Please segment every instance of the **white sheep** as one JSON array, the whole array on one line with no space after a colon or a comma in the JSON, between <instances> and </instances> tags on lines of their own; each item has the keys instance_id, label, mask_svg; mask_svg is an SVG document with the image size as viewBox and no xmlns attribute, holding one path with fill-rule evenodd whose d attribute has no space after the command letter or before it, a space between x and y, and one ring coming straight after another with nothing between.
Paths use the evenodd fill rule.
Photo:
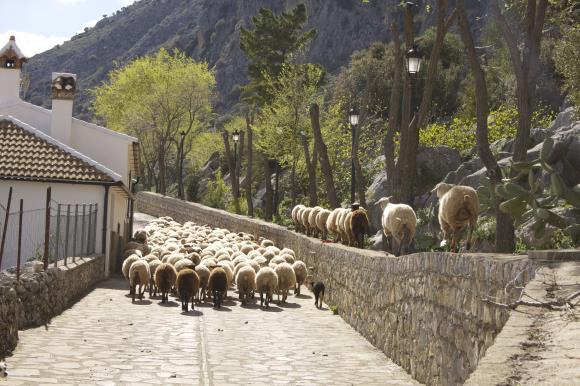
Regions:
<instances>
[{"instance_id":1,"label":"white sheep","mask_svg":"<svg viewBox=\"0 0 580 386\"><path fill-rule=\"evenodd\" d=\"M204 302L206 299L206 292L208 284L210 273L210 269L207 267L203 265L199 265L195 267L195 272L197 273L200 280L200 284L198 298L199 302L203 299Z\"/></svg>"},{"instance_id":2,"label":"white sheep","mask_svg":"<svg viewBox=\"0 0 580 386\"><path fill-rule=\"evenodd\" d=\"M158 288L155 284L154 279L155 273L157 269L162 263L160 260L156 259L157 260L153 260L148 263L149 264L150 276L151 276L149 284L149 296L156 296Z\"/></svg>"},{"instance_id":3,"label":"white sheep","mask_svg":"<svg viewBox=\"0 0 580 386\"><path fill-rule=\"evenodd\" d=\"M297 260L299 261L295 261L292 265L292 269L294 270L296 279L295 292L296 295L300 295L300 293L301 285L304 284L308 275L308 271L306 266L304 262Z\"/></svg>"},{"instance_id":4,"label":"white sheep","mask_svg":"<svg viewBox=\"0 0 580 386\"><path fill-rule=\"evenodd\" d=\"M284 303L286 300L290 289L295 287L296 281L296 277L295 273L290 264L285 262L276 266L275 271L278 277L278 303ZM282 295L282 299L280 302L280 292Z\"/></svg>"},{"instance_id":5,"label":"white sheep","mask_svg":"<svg viewBox=\"0 0 580 386\"><path fill-rule=\"evenodd\" d=\"M140 300L142 300L144 292L150 281L151 277L149 268L149 264L143 260L138 260L131 265L129 272L129 278L132 294L132 302L135 302L136 287L139 286L138 295Z\"/></svg>"},{"instance_id":6,"label":"white sheep","mask_svg":"<svg viewBox=\"0 0 580 386\"><path fill-rule=\"evenodd\" d=\"M384 197L377 201L383 211L381 222L385 236L391 240L391 250L397 257L404 253L410 245L414 236L417 221L415 212L409 205L403 204L396 204L390 203L390 197Z\"/></svg>"},{"instance_id":7,"label":"white sheep","mask_svg":"<svg viewBox=\"0 0 580 386\"><path fill-rule=\"evenodd\" d=\"M269 308L269 304L272 300L273 293L277 291L278 285L278 277L274 270L269 267L262 267L258 272L256 276L256 289L260 294L260 304L261 308L265 304L266 308Z\"/></svg>"},{"instance_id":8,"label":"white sheep","mask_svg":"<svg viewBox=\"0 0 580 386\"><path fill-rule=\"evenodd\" d=\"M308 220L308 227L310 231L311 236L316 237L318 237L318 229L316 221L318 215L323 209L323 208L319 206L315 206L309 211L307 222Z\"/></svg>"},{"instance_id":9,"label":"white sheep","mask_svg":"<svg viewBox=\"0 0 580 386\"><path fill-rule=\"evenodd\" d=\"M326 225L327 231L335 235L334 242L341 241L341 233L339 230L339 221L341 216L343 212L347 211L347 209L341 208L335 208L330 214L327 220Z\"/></svg>"},{"instance_id":10,"label":"white sheep","mask_svg":"<svg viewBox=\"0 0 580 386\"><path fill-rule=\"evenodd\" d=\"M299 215L300 211L306 207L300 203L293 208L291 213L291 217L294 223L295 229L298 232L303 232L303 227L302 223L301 218Z\"/></svg>"},{"instance_id":11,"label":"white sheep","mask_svg":"<svg viewBox=\"0 0 580 386\"><path fill-rule=\"evenodd\" d=\"M302 209L300 213L301 217L301 222L304 227L304 233L308 236L312 235L311 234L311 230L310 225L308 220L311 212L312 212L313 208L307 207L303 209Z\"/></svg>"},{"instance_id":12,"label":"white sheep","mask_svg":"<svg viewBox=\"0 0 580 386\"><path fill-rule=\"evenodd\" d=\"M320 234L322 240L326 240L327 239L328 231L326 224L329 217L331 213L331 211L326 209L321 209L318 213L316 217L315 224L317 229Z\"/></svg>"},{"instance_id":13,"label":"white sheep","mask_svg":"<svg viewBox=\"0 0 580 386\"><path fill-rule=\"evenodd\" d=\"M255 284L256 276L256 272L251 266L247 265L241 268L238 273L236 277L236 284L242 304L245 304L250 297L253 297L253 294L256 288L256 282Z\"/></svg>"},{"instance_id":14,"label":"white sheep","mask_svg":"<svg viewBox=\"0 0 580 386\"><path fill-rule=\"evenodd\" d=\"M438 218L444 237L443 246L447 243L451 234L451 243L450 247L453 252L458 248L459 240L462 228L467 225L469 226L469 232L466 247L468 251L471 247L472 235L477 223L479 208L479 202L477 192L472 188L468 186L459 186L443 183L439 183L432 191L436 192L439 199L439 207Z\"/></svg>"}]
</instances>

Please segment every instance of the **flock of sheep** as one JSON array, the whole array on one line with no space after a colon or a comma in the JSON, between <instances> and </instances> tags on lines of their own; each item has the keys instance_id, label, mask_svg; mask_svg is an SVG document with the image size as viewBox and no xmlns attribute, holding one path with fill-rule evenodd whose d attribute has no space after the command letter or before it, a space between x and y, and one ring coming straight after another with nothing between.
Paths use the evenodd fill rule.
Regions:
<instances>
[{"instance_id":1,"label":"flock of sheep","mask_svg":"<svg viewBox=\"0 0 580 386\"><path fill-rule=\"evenodd\" d=\"M260 295L260 306L269 307L269 303L273 301L273 295L277 294L279 304L286 301L290 290L299 295L301 286L307 280L308 270L304 262L297 260L294 251L288 248L278 249L271 240L262 239L256 242L253 236L245 233L233 233L227 230L198 225L192 222L187 222L182 225L167 217L161 217L150 222L141 230L135 232L134 240L127 244L122 270L123 275L129 282L133 303L136 297L142 299L147 288L151 297L160 293L162 303L167 302L170 291L176 293L180 298L183 311L188 312L190 302L193 310L195 301L200 302L208 298L213 299L214 307L219 308L227 295L227 291L235 284L242 304L253 298L256 290Z\"/></svg>"},{"instance_id":2,"label":"flock of sheep","mask_svg":"<svg viewBox=\"0 0 580 386\"><path fill-rule=\"evenodd\" d=\"M364 235L369 233L369 220L365 209L354 203L350 209L338 208L331 211L318 206L312 208L297 204L292 210L291 215L296 231L315 237L320 236L322 240L326 240L329 233L334 234L334 241L351 246L364 247ZM439 200L439 208L438 217L443 235L442 247L450 242L450 248L453 252L458 248L462 229L466 226L470 227L466 248L470 250L472 234L477 222L479 210L479 203L476 191L468 186L456 186L440 182L432 191L436 193ZM391 252L398 256L408 251L414 237L417 221L415 212L409 205L391 203L389 198L384 197L377 201L383 211L381 222L384 234L389 241Z\"/></svg>"}]
</instances>

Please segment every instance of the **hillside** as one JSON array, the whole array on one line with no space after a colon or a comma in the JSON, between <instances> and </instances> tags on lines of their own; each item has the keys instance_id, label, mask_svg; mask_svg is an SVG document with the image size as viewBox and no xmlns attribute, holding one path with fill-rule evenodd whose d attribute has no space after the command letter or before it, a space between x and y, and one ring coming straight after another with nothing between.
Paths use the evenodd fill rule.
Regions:
<instances>
[{"instance_id":1,"label":"hillside","mask_svg":"<svg viewBox=\"0 0 580 386\"><path fill-rule=\"evenodd\" d=\"M239 29L243 26L249 27L251 18L259 8L266 6L278 11L294 5L299 1L261 0L142 0L99 21L96 25L61 45L31 58L26 68L31 80L26 99L37 105L50 106L50 72L55 71L72 72L79 75L79 89L75 103L75 116L91 120L89 89L103 81L115 62L123 65L135 57L153 52L162 47L169 49L179 48L197 60L206 60L216 73L219 95L216 107L218 111L225 111L237 101L238 86L245 83L246 61L239 47ZM335 72L347 62L353 51L366 47L376 40L389 41L387 22L400 19L400 8L396 6L399 1L376 1L365 4L358 0L305 0L309 15L308 28L316 28L319 32L302 59L321 64L331 72ZM467 1L472 16L486 14L479 1ZM422 31L432 23L432 15L420 14L416 19Z\"/></svg>"}]
</instances>

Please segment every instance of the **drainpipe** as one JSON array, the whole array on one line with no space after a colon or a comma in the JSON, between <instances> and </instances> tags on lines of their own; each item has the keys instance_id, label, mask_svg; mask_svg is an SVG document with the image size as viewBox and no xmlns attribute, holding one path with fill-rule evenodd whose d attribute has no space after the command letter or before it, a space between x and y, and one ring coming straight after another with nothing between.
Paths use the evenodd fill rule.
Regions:
<instances>
[{"instance_id":1,"label":"drainpipe","mask_svg":"<svg viewBox=\"0 0 580 386\"><path fill-rule=\"evenodd\" d=\"M106 260L107 262L106 253L107 255L106 246L107 227L108 209L109 187L109 185L105 185L105 190L103 210L103 223L102 244L102 249L105 259L104 258L105 266L106 268ZM105 274L107 274L106 271Z\"/></svg>"}]
</instances>

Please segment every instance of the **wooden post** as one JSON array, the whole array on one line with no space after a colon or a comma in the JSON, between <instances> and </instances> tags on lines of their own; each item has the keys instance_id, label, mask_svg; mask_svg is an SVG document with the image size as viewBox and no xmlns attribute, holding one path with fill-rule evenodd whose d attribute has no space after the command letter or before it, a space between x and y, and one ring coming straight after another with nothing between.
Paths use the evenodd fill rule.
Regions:
<instances>
[{"instance_id":1,"label":"wooden post","mask_svg":"<svg viewBox=\"0 0 580 386\"><path fill-rule=\"evenodd\" d=\"M66 267L67 263L68 249L69 240L70 220L70 204L67 204L67 213L65 238L64 259L64 264Z\"/></svg>"},{"instance_id":2,"label":"wooden post","mask_svg":"<svg viewBox=\"0 0 580 386\"><path fill-rule=\"evenodd\" d=\"M50 236L50 211L51 191L51 187L48 187L47 190L46 202L45 211L45 234L44 255L43 257L44 261L44 269L45 271L48 267L49 244Z\"/></svg>"},{"instance_id":3,"label":"wooden post","mask_svg":"<svg viewBox=\"0 0 580 386\"><path fill-rule=\"evenodd\" d=\"M60 233L60 226L61 218L60 220L61 210L61 204L57 204L57 219L56 230L55 251L55 257L54 266L57 267L59 255L59 251Z\"/></svg>"},{"instance_id":4,"label":"wooden post","mask_svg":"<svg viewBox=\"0 0 580 386\"><path fill-rule=\"evenodd\" d=\"M19 216L18 240L17 253L17 260L16 275L18 282L20 279L21 257L22 232L23 210L23 199L20 199Z\"/></svg>"},{"instance_id":5,"label":"wooden post","mask_svg":"<svg viewBox=\"0 0 580 386\"><path fill-rule=\"evenodd\" d=\"M4 250L8 223L9 219L10 210L12 195L13 190L10 186L6 210L5 219L0 247L0 267L1 267Z\"/></svg>"},{"instance_id":6,"label":"wooden post","mask_svg":"<svg viewBox=\"0 0 580 386\"><path fill-rule=\"evenodd\" d=\"M78 229L78 210L79 205L75 203L75 217L74 222L73 241L73 250L72 255L73 253L72 259L73 263L75 262L76 252L77 231Z\"/></svg>"}]
</instances>

